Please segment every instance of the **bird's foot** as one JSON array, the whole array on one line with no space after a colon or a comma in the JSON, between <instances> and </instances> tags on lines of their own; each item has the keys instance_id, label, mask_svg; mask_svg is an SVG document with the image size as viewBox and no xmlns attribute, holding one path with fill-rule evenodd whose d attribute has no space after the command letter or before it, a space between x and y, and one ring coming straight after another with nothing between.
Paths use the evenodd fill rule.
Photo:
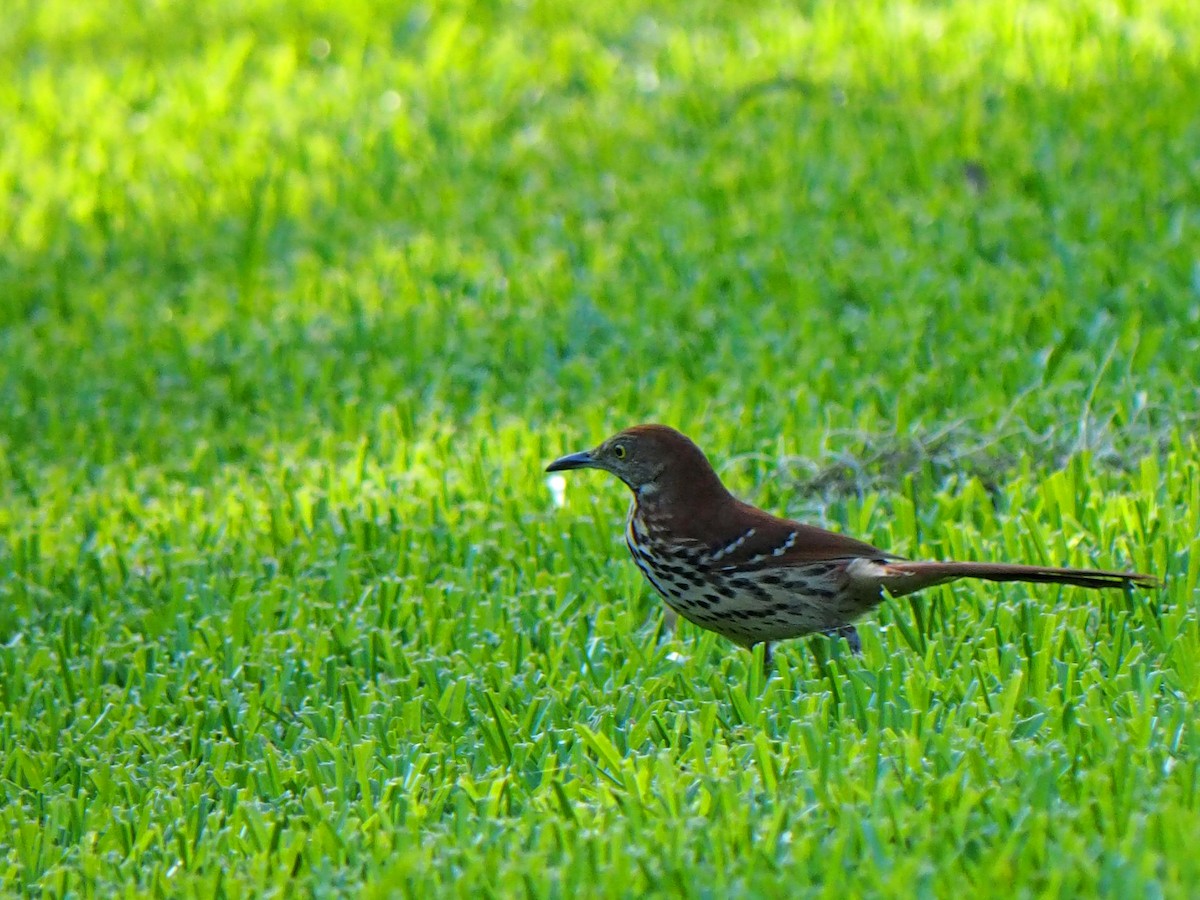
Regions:
<instances>
[{"instance_id":1,"label":"bird's foot","mask_svg":"<svg viewBox=\"0 0 1200 900\"><path fill-rule=\"evenodd\" d=\"M755 654L755 648L761 646L762 648L761 663L761 674L764 682L770 678L772 670L772 650L770 642L762 642L749 645L745 648L750 652L753 661Z\"/></svg>"},{"instance_id":2,"label":"bird's foot","mask_svg":"<svg viewBox=\"0 0 1200 900\"><path fill-rule=\"evenodd\" d=\"M851 624L828 629L821 633L832 639L844 638L849 646L854 655L861 655L862 650L860 637L855 626Z\"/></svg>"}]
</instances>

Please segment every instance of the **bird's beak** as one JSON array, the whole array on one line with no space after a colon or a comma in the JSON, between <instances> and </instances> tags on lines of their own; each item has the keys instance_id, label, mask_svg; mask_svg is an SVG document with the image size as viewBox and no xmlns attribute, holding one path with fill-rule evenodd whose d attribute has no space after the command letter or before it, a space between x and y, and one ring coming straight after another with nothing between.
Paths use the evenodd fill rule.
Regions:
<instances>
[{"instance_id":1,"label":"bird's beak","mask_svg":"<svg viewBox=\"0 0 1200 900\"><path fill-rule=\"evenodd\" d=\"M596 467L595 459L591 451L584 451L564 456L555 460L547 466L546 472L553 472L590 467Z\"/></svg>"}]
</instances>

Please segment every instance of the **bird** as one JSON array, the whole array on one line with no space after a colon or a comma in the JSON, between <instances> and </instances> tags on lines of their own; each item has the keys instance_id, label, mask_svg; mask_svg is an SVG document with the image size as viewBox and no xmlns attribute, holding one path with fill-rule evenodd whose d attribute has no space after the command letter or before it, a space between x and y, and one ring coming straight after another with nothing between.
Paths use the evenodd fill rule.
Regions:
<instances>
[{"instance_id":1,"label":"bird","mask_svg":"<svg viewBox=\"0 0 1200 900\"><path fill-rule=\"evenodd\" d=\"M633 493L624 535L634 562L671 611L701 628L710 630L749 650L764 643L764 665L770 665L771 643L818 633L845 638L854 654L862 651L854 621L883 602L885 593L895 598L966 577L998 582L1056 583L1091 589L1154 587L1159 583L1153 575L1124 571L962 561L911 561L844 534L773 515L735 498L722 482L705 454L692 440L674 428L659 424L640 424L619 432L592 449L563 456L548 464L548 473L588 468L606 471L620 479Z\"/></svg>"}]
</instances>

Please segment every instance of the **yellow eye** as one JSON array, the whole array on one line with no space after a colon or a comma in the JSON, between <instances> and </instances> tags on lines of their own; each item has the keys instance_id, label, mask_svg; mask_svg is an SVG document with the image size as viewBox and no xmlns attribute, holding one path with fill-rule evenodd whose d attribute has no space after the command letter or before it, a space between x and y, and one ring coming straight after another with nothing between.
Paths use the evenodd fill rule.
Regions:
<instances>
[{"instance_id":1,"label":"yellow eye","mask_svg":"<svg viewBox=\"0 0 1200 900\"><path fill-rule=\"evenodd\" d=\"M618 459L625 459L627 454L626 447L623 445L618 444L613 447L613 454Z\"/></svg>"}]
</instances>

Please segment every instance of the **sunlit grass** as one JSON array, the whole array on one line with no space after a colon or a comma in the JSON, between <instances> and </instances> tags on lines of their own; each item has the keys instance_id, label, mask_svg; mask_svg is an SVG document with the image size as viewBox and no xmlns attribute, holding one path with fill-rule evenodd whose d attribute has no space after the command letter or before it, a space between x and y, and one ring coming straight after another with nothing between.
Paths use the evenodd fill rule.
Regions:
<instances>
[{"instance_id":1,"label":"sunlit grass","mask_svg":"<svg viewBox=\"0 0 1200 900\"><path fill-rule=\"evenodd\" d=\"M0 885L12 893L469 895L942 895L1188 896L1198 883L1200 464L1198 460L1200 23L1189 2L1118 3L488 4L17 2L0 19ZM643 419L669 421L694 435L738 495L910 555L1126 566L1166 577L1164 591L1096 594L1050 587L954 585L888 604L864 623L861 658L820 638L781 647L769 680L751 656L685 624L673 637L620 542L625 489L594 472L551 486L544 463Z\"/></svg>"}]
</instances>

